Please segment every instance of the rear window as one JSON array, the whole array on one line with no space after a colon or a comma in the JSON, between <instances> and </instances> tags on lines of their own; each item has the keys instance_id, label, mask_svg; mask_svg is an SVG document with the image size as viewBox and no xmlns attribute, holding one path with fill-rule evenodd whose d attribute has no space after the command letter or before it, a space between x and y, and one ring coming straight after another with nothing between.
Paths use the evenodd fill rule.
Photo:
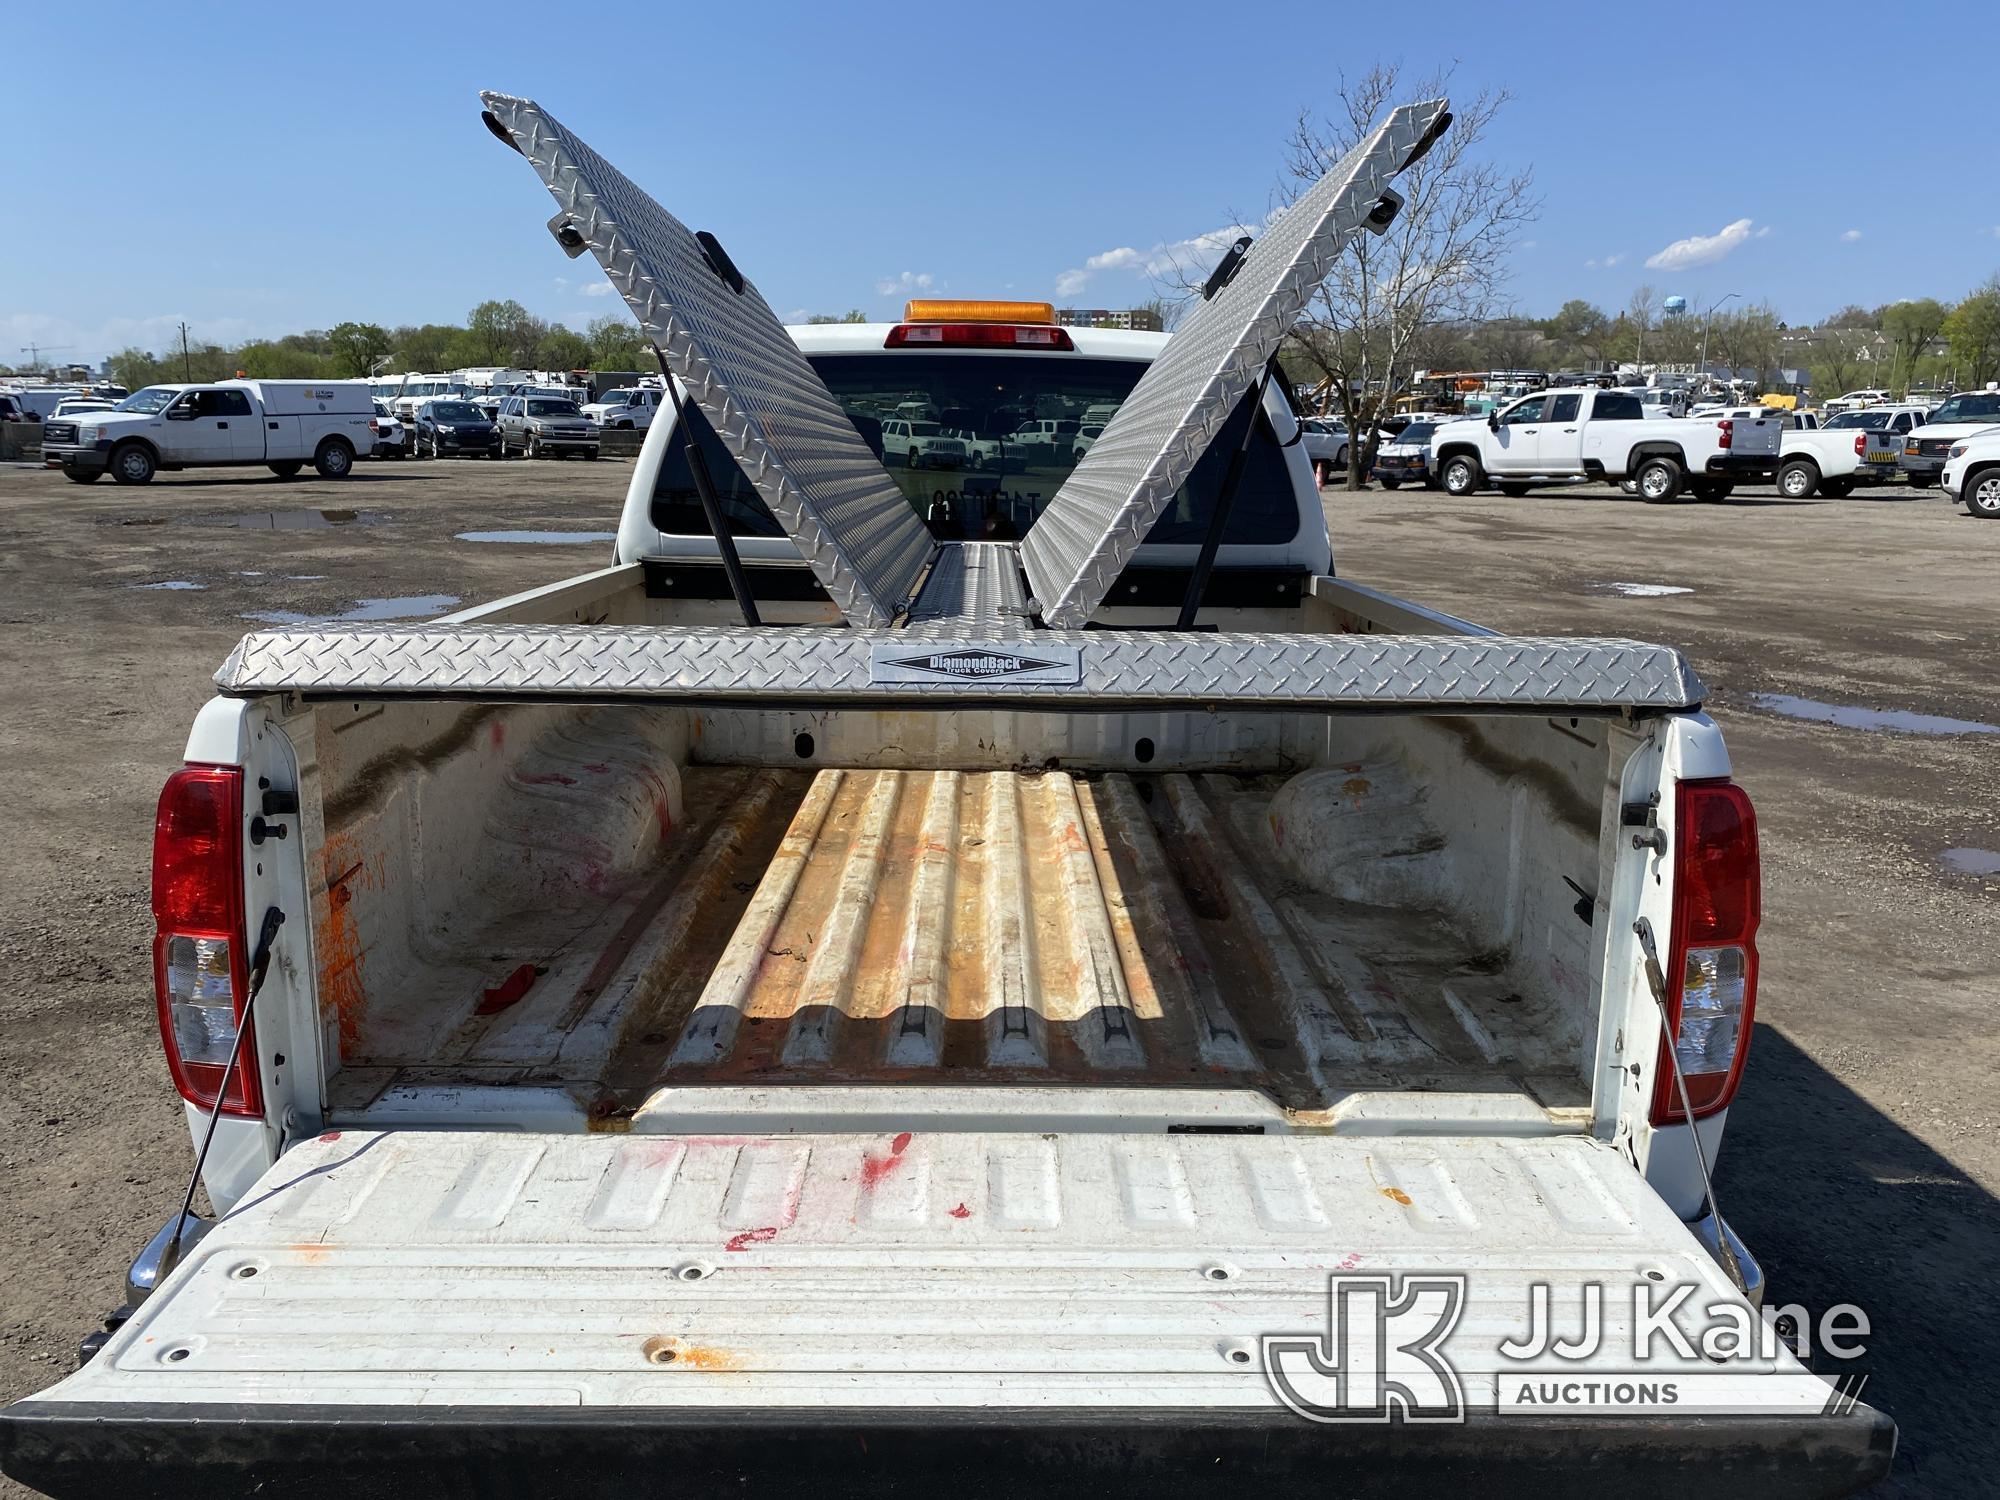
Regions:
<instances>
[{"instance_id":1,"label":"rear window","mask_svg":"<svg viewBox=\"0 0 2000 1500\"><path fill-rule=\"evenodd\" d=\"M970 357L888 352L816 355L810 359L876 456L884 456L883 425L920 406L937 413L941 427L969 436L963 460L896 454L885 460L886 471L937 538L1013 540L1024 534L1080 459L1071 440L1087 411L1095 423L1106 421L1135 385L1145 366L1135 361L1076 359L1064 356ZM1284 451L1261 413L1223 539L1233 545L1279 545L1294 539L1299 514ZM1251 398L1246 396L1148 535L1148 543L1197 545L1203 540L1221 479L1249 421ZM696 407L686 409L733 535L781 537L784 533ZM653 524L668 535L706 535L708 530L681 441L675 439L661 462L651 508Z\"/></svg>"},{"instance_id":2,"label":"rear window","mask_svg":"<svg viewBox=\"0 0 2000 1500\"><path fill-rule=\"evenodd\" d=\"M527 414L531 416L570 416L579 415L579 410L572 402L541 399L527 401Z\"/></svg>"},{"instance_id":3,"label":"rear window","mask_svg":"<svg viewBox=\"0 0 2000 1500\"><path fill-rule=\"evenodd\" d=\"M1828 429L1849 429L1882 430L1887 428L1891 419L1891 413L1879 409L1838 413L1825 424Z\"/></svg>"},{"instance_id":4,"label":"rear window","mask_svg":"<svg viewBox=\"0 0 2000 1500\"><path fill-rule=\"evenodd\" d=\"M1638 397L1617 392L1600 392L1592 406L1592 419L1598 421L1644 420L1643 404Z\"/></svg>"}]
</instances>

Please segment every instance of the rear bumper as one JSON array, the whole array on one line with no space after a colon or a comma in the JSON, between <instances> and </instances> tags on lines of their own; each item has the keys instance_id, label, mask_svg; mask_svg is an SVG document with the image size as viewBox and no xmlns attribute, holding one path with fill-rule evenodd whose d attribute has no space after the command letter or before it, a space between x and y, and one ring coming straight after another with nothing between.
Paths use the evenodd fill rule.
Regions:
<instances>
[{"instance_id":1,"label":"rear bumper","mask_svg":"<svg viewBox=\"0 0 2000 1500\"><path fill-rule=\"evenodd\" d=\"M1534 1500L1675 1493L1791 1500L1849 1495L1887 1475L1896 1443L1894 1423L1866 1406L1838 1416L1637 1418L1476 1414L1462 1425L1319 1425L1277 1409L1222 1412L1149 1408L1060 1413L1045 1409L827 1410L644 1408L273 1406L242 1404L164 1408L26 1400L0 1411L0 1470L53 1496L203 1496L254 1491L263 1497L458 1495L630 1495L655 1492L665 1476L697 1477L700 1492L767 1497L901 1494L1125 1496L1238 1496L1281 1485L1297 1493L1405 1497L1454 1485L1469 1494L1534 1496Z\"/></svg>"},{"instance_id":2,"label":"rear bumper","mask_svg":"<svg viewBox=\"0 0 2000 1500\"><path fill-rule=\"evenodd\" d=\"M1707 474L1742 480L1770 479L1774 477L1782 462L1780 454L1740 454L1731 452L1714 455L1708 459L1705 470Z\"/></svg>"}]
</instances>

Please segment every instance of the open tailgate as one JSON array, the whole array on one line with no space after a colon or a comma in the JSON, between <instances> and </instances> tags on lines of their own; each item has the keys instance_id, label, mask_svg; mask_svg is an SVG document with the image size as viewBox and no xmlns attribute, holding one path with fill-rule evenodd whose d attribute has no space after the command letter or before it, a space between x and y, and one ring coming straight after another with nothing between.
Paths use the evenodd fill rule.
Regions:
<instances>
[{"instance_id":1,"label":"open tailgate","mask_svg":"<svg viewBox=\"0 0 2000 1500\"><path fill-rule=\"evenodd\" d=\"M1589 1139L960 1133L726 1136L345 1131L303 1143L283 1158L80 1372L0 1413L0 1468L53 1494L630 1493L684 1479L736 1493L833 1493L935 1482L980 1491L1211 1493L1261 1481L1337 1483L1340 1494L1410 1493L1410 1481L1475 1481L1478 1494L1656 1493L1841 1495L1887 1470L1894 1427L1804 1373L1788 1354L1717 1364L1668 1354L1634 1365L1632 1288L1689 1292L1673 1322L1698 1334L1707 1307L1743 1304L1712 1260L1615 1150ZM1440 1349L1463 1384L1462 1421L1321 1423L1289 1411L1264 1369L1266 1336L1326 1336L1330 1275L1463 1276L1463 1305ZM1554 1370L1553 1378L1676 1386L1670 1404L1497 1409L1511 1377ZM1587 1287L1605 1289L1600 1353L1509 1365L1497 1345L1529 1332L1533 1285L1546 1286L1559 1335L1575 1336ZM1295 1351L1280 1361L1295 1392L1314 1387Z\"/></svg>"}]
</instances>

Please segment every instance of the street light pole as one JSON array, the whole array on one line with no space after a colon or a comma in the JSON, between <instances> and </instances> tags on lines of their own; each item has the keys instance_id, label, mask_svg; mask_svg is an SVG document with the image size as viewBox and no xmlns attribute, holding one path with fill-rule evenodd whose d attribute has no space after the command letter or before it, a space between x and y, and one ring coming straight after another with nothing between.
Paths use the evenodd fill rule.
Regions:
<instances>
[{"instance_id":1,"label":"street light pole","mask_svg":"<svg viewBox=\"0 0 2000 1500\"><path fill-rule=\"evenodd\" d=\"M1700 374L1703 381L1707 381L1707 358L1709 329L1713 312L1728 301L1739 296L1739 293L1731 292L1710 306L1704 314L1704 325L1700 361Z\"/></svg>"}]
</instances>

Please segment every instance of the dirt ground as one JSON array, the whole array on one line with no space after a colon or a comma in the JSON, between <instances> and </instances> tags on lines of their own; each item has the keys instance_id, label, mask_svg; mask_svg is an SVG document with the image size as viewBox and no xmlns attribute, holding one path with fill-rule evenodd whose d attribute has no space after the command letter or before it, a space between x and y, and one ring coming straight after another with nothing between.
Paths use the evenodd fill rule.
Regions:
<instances>
[{"instance_id":1,"label":"dirt ground","mask_svg":"<svg viewBox=\"0 0 2000 1500\"><path fill-rule=\"evenodd\" d=\"M2000 724L1993 644L2000 632L2000 531L1921 491L1788 503L1763 490L1717 505L1648 506L1614 491L1583 487L1459 502L1425 491L1326 493L1341 573L1514 633L1626 635L1681 645L1699 669L1762 824L1765 886L1759 1026L1718 1181L1724 1208L1786 1303L1858 1303L1871 1317L1865 1397L1902 1423L1897 1475L1879 1494L1930 1497L1992 1494L2000 1449L1988 1412L2000 1382L2000 1323L1991 1316L2000 1264L2000 1108L1992 1086L2000 1060L2000 873L1975 873L2000 846L2000 732L1877 730L1785 717L1757 694ZM594 464L366 463L345 483L214 472L163 476L148 489L72 486L55 473L0 466L0 738L12 832L0 856L0 1292L0 1400L35 1391L72 1367L77 1339L117 1302L126 1261L175 1207L191 1161L186 1130L159 1052L149 972L148 878L152 806L222 658L257 615L431 614L561 578L608 561L609 539L559 544L459 540L469 530L611 532L631 465L608 459Z\"/></svg>"}]
</instances>

